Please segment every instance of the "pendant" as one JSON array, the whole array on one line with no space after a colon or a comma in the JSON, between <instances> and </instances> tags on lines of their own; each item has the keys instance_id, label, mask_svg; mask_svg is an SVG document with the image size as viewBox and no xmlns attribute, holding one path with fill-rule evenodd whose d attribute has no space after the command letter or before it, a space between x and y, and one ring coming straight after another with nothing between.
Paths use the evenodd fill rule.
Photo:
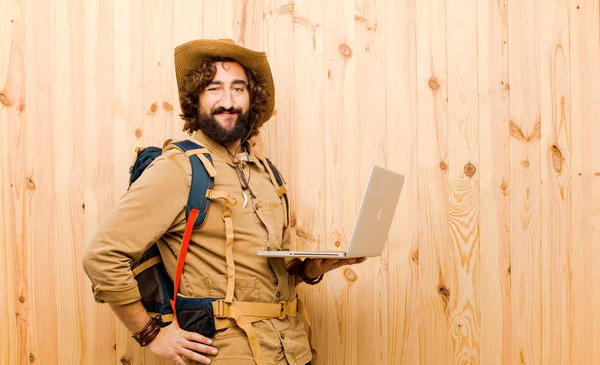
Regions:
<instances>
[{"instance_id":1,"label":"pendant","mask_svg":"<svg viewBox=\"0 0 600 365\"><path fill-rule=\"evenodd\" d=\"M244 197L244 201L243 208L245 208L247 204L248 200L247 193L246 195L245 191L242 191Z\"/></svg>"}]
</instances>

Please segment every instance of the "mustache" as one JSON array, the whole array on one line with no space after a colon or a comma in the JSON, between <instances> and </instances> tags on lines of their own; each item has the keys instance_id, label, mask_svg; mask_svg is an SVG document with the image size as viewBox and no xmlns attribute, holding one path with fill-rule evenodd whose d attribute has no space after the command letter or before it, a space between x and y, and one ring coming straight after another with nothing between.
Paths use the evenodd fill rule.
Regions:
<instances>
[{"instance_id":1,"label":"mustache","mask_svg":"<svg viewBox=\"0 0 600 365\"><path fill-rule=\"evenodd\" d=\"M220 114L225 112L233 114L242 115L242 111L241 109L232 107L233 108L226 109L222 107L217 107L211 111L211 115Z\"/></svg>"}]
</instances>

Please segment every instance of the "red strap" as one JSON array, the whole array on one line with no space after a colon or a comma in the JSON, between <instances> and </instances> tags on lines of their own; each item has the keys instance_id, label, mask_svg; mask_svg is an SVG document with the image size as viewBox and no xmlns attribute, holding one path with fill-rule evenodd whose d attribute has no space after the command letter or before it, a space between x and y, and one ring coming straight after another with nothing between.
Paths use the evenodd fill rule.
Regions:
<instances>
[{"instance_id":1,"label":"red strap","mask_svg":"<svg viewBox=\"0 0 600 365\"><path fill-rule=\"evenodd\" d=\"M195 222L200 211L196 209L192 209L188 217L179 256L178 258L176 275L174 285L174 295L173 300L170 301L172 309L174 314L174 318L176 318L176 303L178 290L186 256Z\"/></svg>"}]
</instances>

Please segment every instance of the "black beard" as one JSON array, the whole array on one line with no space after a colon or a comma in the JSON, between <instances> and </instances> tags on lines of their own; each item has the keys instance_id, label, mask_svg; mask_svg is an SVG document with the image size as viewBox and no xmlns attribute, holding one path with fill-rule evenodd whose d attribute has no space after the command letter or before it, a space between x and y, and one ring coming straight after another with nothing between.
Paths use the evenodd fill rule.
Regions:
<instances>
[{"instance_id":1,"label":"black beard","mask_svg":"<svg viewBox=\"0 0 600 365\"><path fill-rule=\"evenodd\" d=\"M250 132L251 126L248 125L248 111L243 115L240 109L231 109L227 110L222 108L217 108L210 113L210 115L206 114L199 110L196 117L199 129L207 136L223 146L227 146L240 139L245 139ZM214 115L225 111L238 114L234 127L229 131L225 129L215 120Z\"/></svg>"}]
</instances>

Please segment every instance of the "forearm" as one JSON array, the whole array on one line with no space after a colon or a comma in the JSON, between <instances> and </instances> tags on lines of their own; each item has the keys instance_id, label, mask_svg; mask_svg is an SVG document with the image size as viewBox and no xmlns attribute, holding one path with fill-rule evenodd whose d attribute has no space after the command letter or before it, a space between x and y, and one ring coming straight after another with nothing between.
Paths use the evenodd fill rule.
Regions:
<instances>
[{"instance_id":1,"label":"forearm","mask_svg":"<svg viewBox=\"0 0 600 365\"><path fill-rule=\"evenodd\" d=\"M136 302L122 305L116 304L109 304L112 310L118 318L132 334L138 333L151 319L151 318L143 305L140 300Z\"/></svg>"}]
</instances>

